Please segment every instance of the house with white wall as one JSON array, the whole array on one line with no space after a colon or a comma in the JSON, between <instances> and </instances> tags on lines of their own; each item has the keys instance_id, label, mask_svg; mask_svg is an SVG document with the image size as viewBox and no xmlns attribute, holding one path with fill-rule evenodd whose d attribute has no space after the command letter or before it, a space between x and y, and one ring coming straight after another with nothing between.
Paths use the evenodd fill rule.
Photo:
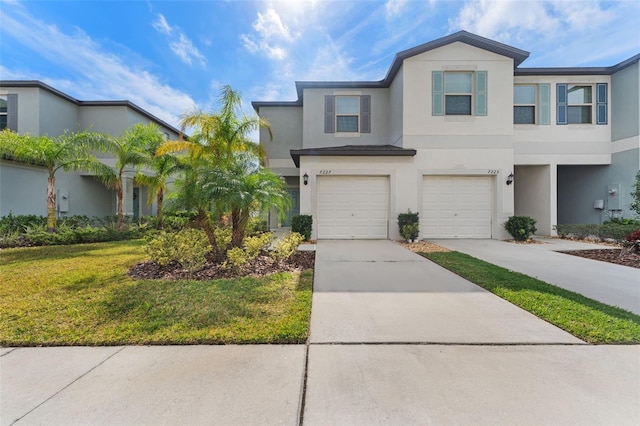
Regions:
<instances>
[{"instance_id":1,"label":"house with white wall","mask_svg":"<svg viewBox=\"0 0 640 426\"><path fill-rule=\"evenodd\" d=\"M8 128L22 134L58 136L67 131L92 131L119 137L132 125L154 123L167 138L175 140L179 137L179 130L129 101L86 101L78 100L40 81L16 81L0 80L0 129ZM0 216L26 214L47 215L46 203L47 172L44 167L27 164L6 158L0 158ZM116 199L115 190L105 187L95 176L81 172L61 172L56 173L57 207L58 217L80 215L103 217L116 214ZM123 208L125 215L133 217L155 213L155 205L147 205L148 191L133 182L134 169L130 169L125 172ZM101 161L108 165L114 165L114 160L105 154L96 154Z\"/></svg>"},{"instance_id":2,"label":"house with white wall","mask_svg":"<svg viewBox=\"0 0 640 426\"><path fill-rule=\"evenodd\" d=\"M599 223L612 217L632 217L630 191L640 164L640 53L622 63L606 67L544 68L524 68L520 65L529 57L529 52L463 31L397 53L384 79L377 81L296 81L297 101L253 101L256 112L270 123L274 141L264 129L259 136L268 157L267 166L286 180L294 202L290 214L313 215L313 239L398 238L397 215L409 211L420 213L420 238L509 238L502 225L512 214L531 216L537 220L538 234L551 235L557 223ZM271 215L270 227L287 226L289 222Z\"/></svg>"}]
</instances>

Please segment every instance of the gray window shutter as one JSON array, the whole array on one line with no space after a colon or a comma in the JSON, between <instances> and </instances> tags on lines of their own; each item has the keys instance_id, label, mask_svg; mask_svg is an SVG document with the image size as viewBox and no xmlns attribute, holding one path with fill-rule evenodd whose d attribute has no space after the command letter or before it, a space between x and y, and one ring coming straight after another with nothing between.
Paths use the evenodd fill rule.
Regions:
<instances>
[{"instance_id":1,"label":"gray window shutter","mask_svg":"<svg viewBox=\"0 0 640 426\"><path fill-rule=\"evenodd\" d=\"M17 97L19 96L16 94L7 94L7 128L15 132L19 131L18 130L17 104L18 100Z\"/></svg>"},{"instance_id":2,"label":"gray window shutter","mask_svg":"<svg viewBox=\"0 0 640 426\"><path fill-rule=\"evenodd\" d=\"M360 133L371 133L371 95L362 95L360 98Z\"/></svg>"},{"instance_id":3,"label":"gray window shutter","mask_svg":"<svg viewBox=\"0 0 640 426\"><path fill-rule=\"evenodd\" d=\"M325 117L324 132L327 133L335 133L335 96L331 95L325 95L325 105L324 109L325 113Z\"/></svg>"},{"instance_id":4,"label":"gray window shutter","mask_svg":"<svg viewBox=\"0 0 640 426\"><path fill-rule=\"evenodd\" d=\"M444 106L445 102L444 91L444 73L441 71L432 71L432 115L436 116L440 116L444 115Z\"/></svg>"},{"instance_id":5,"label":"gray window shutter","mask_svg":"<svg viewBox=\"0 0 640 426\"><path fill-rule=\"evenodd\" d=\"M567 112L568 92L568 84L556 84L557 92L557 104L556 102L557 110L557 125L566 125L568 122Z\"/></svg>"},{"instance_id":6,"label":"gray window shutter","mask_svg":"<svg viewBox=\"0 0 640 426\"><path fill-rule=\"evenodd\" d=\"M597 83L596 86L596 125L607 125L607 83Z\"/></svg>"},{"instance_id":7,"label":"gray window shutter","mask_svg":"<svg viewBox=\"0 0 640 426\"><path fill-rule=\"evenodd\" d=\"M542 125L550 125L550 83L538 84L538 120L537 124Z\"/></svg>"},{"instance_id":8,"label":"gray window shutter","mask_svg":"<svg viewBox=\"0 0 640 426\"><path fill-rule=\"evenodd\" d=\"M487 116L487 71L476 71L475 74L475 91L474 95L475 101L475 111L474 115L479 116Z\"/></svg>"}]
</instances>

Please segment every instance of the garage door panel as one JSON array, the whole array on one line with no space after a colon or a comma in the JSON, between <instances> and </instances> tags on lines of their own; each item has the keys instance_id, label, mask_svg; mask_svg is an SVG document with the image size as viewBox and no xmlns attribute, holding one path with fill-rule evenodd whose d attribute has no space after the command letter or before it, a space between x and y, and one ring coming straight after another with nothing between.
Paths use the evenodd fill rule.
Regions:
<instances>
[{"instance_id":1,"label":"garage door panel","mask_svg":"<svg viewBox=\"0 0 640 426\"><path fill-rule=\"evenodd\" d=\"M318 239L343 239L388 238L389 187L388 182L388 177L382 176L319 176L318 181Z\"/></svg>"},{"instance_id":2,"label":"garage door panel","mask_svg":"<svg viewBox=\"0 0 640 426\"><path fill-rule=\"evenodd\" d=\"M492 184L491 177L477 176L424 176L423 181L422 205L420 218L422 235L426 238L491 238L492 196Z\"/></svg>"}]
</instances>

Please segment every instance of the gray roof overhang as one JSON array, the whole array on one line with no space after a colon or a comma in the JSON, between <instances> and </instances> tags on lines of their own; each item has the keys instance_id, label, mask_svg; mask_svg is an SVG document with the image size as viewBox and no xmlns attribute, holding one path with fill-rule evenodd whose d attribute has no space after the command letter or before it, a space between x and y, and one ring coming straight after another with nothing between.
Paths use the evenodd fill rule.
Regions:
<instances>
[{"instance_id":1,"label":"gray roof overhang","mask_svg":"<svg viewBox=\"0 0 640 426\"><path fill-rule=\"evenodd\" d=\"M386 157L391 156L415 156L417 151L414 149L407 149L390 145L348 145L344 146L328 147L318 148L296 149L290 150L290 154L297 168L300 168L300 156L351 156L355 157L372 156Z\"/></svg>"}]
</instances>

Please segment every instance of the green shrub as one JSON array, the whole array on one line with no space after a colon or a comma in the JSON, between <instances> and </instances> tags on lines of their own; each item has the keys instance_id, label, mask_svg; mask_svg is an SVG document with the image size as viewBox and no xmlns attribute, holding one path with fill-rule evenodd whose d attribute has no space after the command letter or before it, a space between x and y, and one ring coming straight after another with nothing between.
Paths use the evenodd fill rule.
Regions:
<instances>
[{"instance_id":1,"label":"green shrub","mask_svg":"<svg viewBox=\"0 0 640 426\"><path fill-rule=\"evenodd\" d=\"M145 247L145 252L152 260L161 265L166 265L172 261L177 261L184 268L190 271L194 271L206 263L206 254L212 250L204 231L188 228L177 232L162 232L150 239Z\"/></svg>"},{"instance_id":2,"label":"green shrub","mask_svg":"<svg viewBox=\"0 0 640 426\"><path fill-rule=\"evenodd\" d=\"M273 241L274 237L272 231L267 233L263 233L255 236L245 237L243 242L244 250L246 253L249 260L255 259L262 251L267 251Z\"/></svg>"},{"instance_id":3,"label":"green shrub","mask_svg":"<svg viewBox=\"0 0 640 426\"><path fill-rule=\"evenodd\" d=\"M295 254L300 243L304 240L304 236L296 232L292 232L284 236L281 240L277 242L271 254L274 259L278 261L283 261L288 259Z\"/></svg>"},{"instance_id":4,"label":"green shrub","mask_svg":"<svg viewBox=\"0 0 640 426\"><path fill-rule=\"evenodd\" d=\"M512 216L504 223L504 227L509 233L516 241L525 241L529 239L537 230L535 226L536 220L530 217L526 216Z\"/></svg>"},{"instance_id":5,"label":"green shrub","mask_svg":"<svg viewBox=\"0 0 640 426\"><path fill-rule=\"evenodd\" d=\"M227 259L222 265L224 269L230 268L236 270L240 269L243 266L250 260L246 252L242 249L237 247L233 247L226 252Z\"/></svg>"},{"instance_id":6,"label":"green shrub","mask_svg":"<svg viewBox=\"0 0 640 426\"><path fill-rule=\"evenodd\" d=\"M291 228L292 232L296 232L304 236L304 241L309 241L311 236L312 230L312 224L313 222L312 215L294 215L291 219Z\"/></svg>"},{"instance_id":7,"label":"green shrub","mask_svg":"<svg viewBox=\"0 0 640 426\"><path fill-rule=\"evenodd\" d=\"M232 229L227 226L222 227L218 227L214 229L214 233L216 238L216 242L218 246L218 252L224 253L231 244L232 236Z\"/></svg>"},{"instance_id":8,"label":"green shrub","mask_svg":"<svg viewBox=\"0 0 640 426\"><path fill-rule=\"evenodd\" d=\"M613 218L603 222L603 225L614 224L627 225L631 225L635 226L640 227L640 220L638 220L630 218Z\"/></svg>"},{"instance_id":9,"label":"green shrub","mask_svg":"<svg viewBox=\"0 0 640 426\"><path fill-rule=\"evenodd\" d=\"M559 224L553 227L561 238L573 238L581 240L588 238L593 238L599 240L613 240L619 242L624 241L625 237L637 229L639 226L632 224L627 224L610 221L601 225L593 224Z\"/></svg>"},{"instance_id":10,"label":"green shrub","mask_svg":"<svg viewBox=\"0 0 640 426\"><path fill-rule=\"evenodd\" d=\"M246 230L246 234L252 236L258 234L264 233L268 231L268 226L267 221L259 217L251 217L248 222Z\"/></svg>"},{"instance_id":11,"label":"green shrub","mask_svg":"<svg viewBox=\"0 0 640 426\"><path fill-rule=\"evenodd\" d=\"M0 217L0 234L5 234L18 232L19 233L24 232L27 227L38 226L46 226L47 219L45 216L29 215L14 215L10 212L7 216Z\"/></svg>"},{"instance_id":12,"label":"green shrub","mask_svg":"<svg viewBox=\"0 0 640 426\"><path fill-rule=\"evenodd\" d=\"M419 234L419 213L412 213L409 209L406 213L400 213L397 220L401 236L407 240L413 240L418 238Z\"/></svg>"}]
</instances>

